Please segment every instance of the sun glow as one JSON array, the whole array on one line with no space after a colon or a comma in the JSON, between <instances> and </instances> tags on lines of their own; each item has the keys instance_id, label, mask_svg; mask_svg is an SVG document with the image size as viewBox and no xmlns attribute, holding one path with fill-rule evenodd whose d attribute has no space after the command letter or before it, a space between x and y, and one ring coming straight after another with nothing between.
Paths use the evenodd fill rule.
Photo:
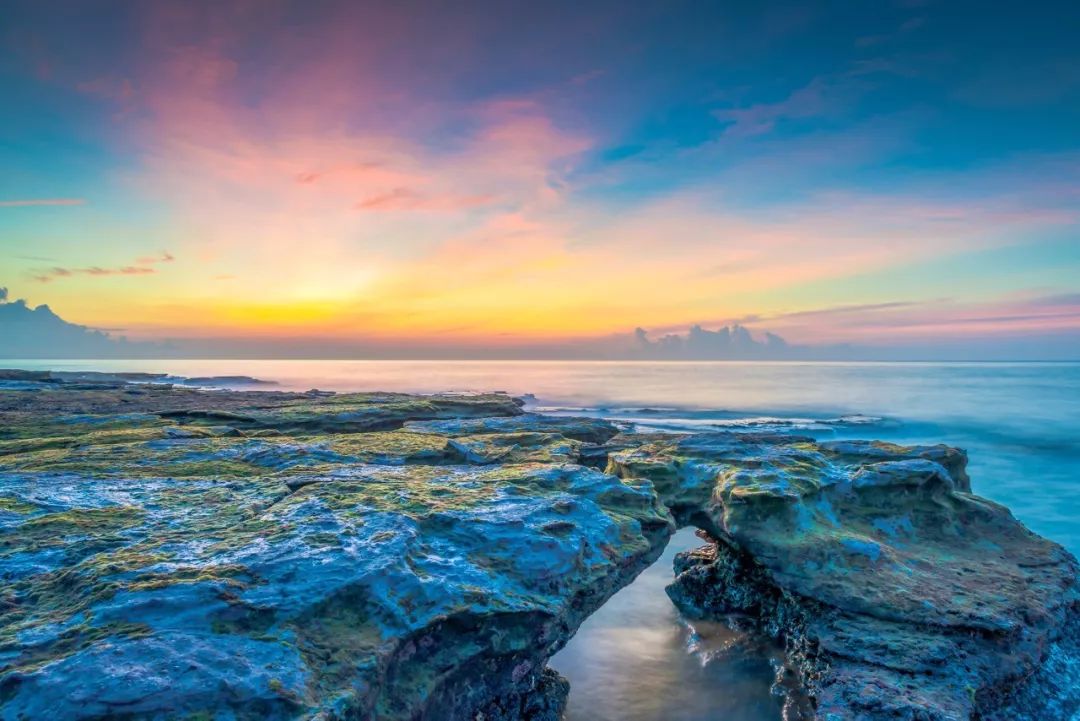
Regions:
<instances>
[{"instance_id":1,"label":"sun glow","mask_svg":"<svg viewBox=\"0 0 1080 721\"><path fill-rule=\"evenodd\" d=\"M0 199L0 244L10 296L50 305L63 319L135 338L327 339L441 345L564 344L632 336L638 326L660 334L737 322L796 342L877 344L1002 334L1075 332L1080 326L1075 298L1078 164L1073 151L987 153L977 161L906 166L928 120L881 107L878 89L917 83L917 75L855 51L837 67L818 67L780 91L754 68L722 62L744 80L717 96L715 73L696 76L680 64L660 80L635 65L640 46L627 47L583 68L595 40L582 41L578 60L554 59L535 69L533 55L515 56L506 69L484 56L494 39L456 17L414 47L407 42L415 17L402 9L326 4L296 34L282 16L269 23L252 6L146 3L131 19L139 37L120 42L124 56L81 57L77 46L50 48L63 62L19 76L28 103L42 84L66 103L80 133L100 132L94 173L68 164L67 155L38 159ZM655 116L679 96L687 117ZM681 45L652 57L647 67L662 67ZM725 48L711 40L699 51L709 57Z\"/></svg>"}]
</instances>

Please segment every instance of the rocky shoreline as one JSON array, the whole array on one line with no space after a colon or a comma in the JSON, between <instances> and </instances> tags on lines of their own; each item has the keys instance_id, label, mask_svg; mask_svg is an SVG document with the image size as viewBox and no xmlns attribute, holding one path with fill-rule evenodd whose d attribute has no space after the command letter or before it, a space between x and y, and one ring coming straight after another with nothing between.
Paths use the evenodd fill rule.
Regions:
<instances>
[{"instance_id":1,"label":"rocky shoreline","mask_svg":"<svg viewBox=\"0 0 1080 721\"><path fill-rule=\"evenodd\" d=\"M1073 719L1080 711L1080 584L1076 559L1058 545L1030 533L1004 508L972 493L964 452L942 446L903 447L873 442L820 443L798 436L709 433L682 436L643 434L602 420L535 415L507 395L433 395L209 390L189 386L256 385L251 379L194 379L0 370L0 718L375 719L553 721L561 715L569 685L545 665L590 614L658 557L677 525L700 527L704 546L679 556L669 596L686 616L715 619L780 640L788 652L788 719Z\"/></svg>"}]
</instances>

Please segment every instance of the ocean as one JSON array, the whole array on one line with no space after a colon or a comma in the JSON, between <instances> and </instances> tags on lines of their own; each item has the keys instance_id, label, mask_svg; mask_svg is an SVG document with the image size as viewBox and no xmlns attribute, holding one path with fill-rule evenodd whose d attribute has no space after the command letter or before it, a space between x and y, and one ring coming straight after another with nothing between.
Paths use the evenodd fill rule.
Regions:
<instances>
[{"instance_id":1,"label":"ocean","mask_svg":"<svg viewBox=\"0 0 1080 721\"><path fill-rule=\"evenodd\" d=\"M974 491L1009 507L1028 527L1080 554L1080 363L929 363L386 361L0 360L0 368L165 372L190 377L242 375L273 381L284 390L501 391L526 397L529 408L548 413L597 416L633 423L640 429L679 431L730 429L791 431L820 438L875 438L901 443L945 443L968 450ZM747 650L745 641L722 628L697 627L680 618L661 590L671 579L671 556L697 542L688 528L677 534L662 558L585 622L578 634L551 662L572 684L568 721L692 721L780 719L777 701L768 692L773 673L767 649Z\"/></svg>"}]
</instances>

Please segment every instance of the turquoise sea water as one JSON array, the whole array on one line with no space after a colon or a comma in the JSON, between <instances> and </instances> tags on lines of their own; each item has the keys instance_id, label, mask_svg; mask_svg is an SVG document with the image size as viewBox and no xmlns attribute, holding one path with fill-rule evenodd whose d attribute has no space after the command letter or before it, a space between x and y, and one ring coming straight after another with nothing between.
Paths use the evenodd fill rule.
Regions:
<instances>
[{"instance_id":1,"label":"turquoise sea water","mask_svg":"<svg viewBox=\"0 0 1080 721\"><path fill-rule=\"evenodd\" d=\"M530 408L554 413L595 415L635 423L639 428L672 430L779 429L826 438L877 438L896 442L945 443L967 449L974 491L1006 505L1032 529L1080 554L1080 363L985 363L535 362L247 361L0 361L0 367L166 372L186 376L245 375L276 381L282 389L385 390L419 392L500 390L527 397ZM568 721L736 721L779 718L777 703L767 693L772 674L767 653L746 653L740 639L721 628L695 627L680 619L661 589L671 580L671 556L697 541L686 529L673 540L663 558L593 615L551 664L572 681Z\"/></svg>"}]
</instances>

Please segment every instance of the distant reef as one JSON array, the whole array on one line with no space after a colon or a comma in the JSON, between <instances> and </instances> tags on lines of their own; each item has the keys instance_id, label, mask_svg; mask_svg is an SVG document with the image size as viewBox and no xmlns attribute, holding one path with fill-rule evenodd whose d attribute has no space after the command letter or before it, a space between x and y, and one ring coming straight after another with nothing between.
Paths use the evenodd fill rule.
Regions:
<instances>
[{"instance_id":1,"label":"distant reef","mask_svg":"<svg viewBox=\"0 0 1080 721\"><path fill-rule=\"evenodd\" d=\"M114 385L147 383L209 388L233 388L277 385L276 381L269 381L241 375L184 377L161 373L134 372L70 371L32 371L12 369L0 369L0 387L10 390L22 384L25 389L40 387L36 384L64 384L69 390L80 384L89 384L95 387Z\"/></svg>"},{"instance_id":2,"label":"distant reef","mask_svg":"<svg viewBox=\"0 0 1080 721\"><path fill-rule=\"evenodd\" d=\"M1070 719L1080 712L1080 587L1077 560L1061 547L1026 530L1005 508L972 493L964 451L939 445L906 447L877 442L827 442L780 434L646 434L602 420L531 414L512 396L199 390L161 376L0 372L0 719L309 719L554 721L562 715L569 684L545 665L590 614L658 557L678 525L697 526L703 546L678 556L669 596L685 615L715 619L781 643L787 653L777 676L777 703L789 719L851 720Z\"/></svg>"}]
</instances>

